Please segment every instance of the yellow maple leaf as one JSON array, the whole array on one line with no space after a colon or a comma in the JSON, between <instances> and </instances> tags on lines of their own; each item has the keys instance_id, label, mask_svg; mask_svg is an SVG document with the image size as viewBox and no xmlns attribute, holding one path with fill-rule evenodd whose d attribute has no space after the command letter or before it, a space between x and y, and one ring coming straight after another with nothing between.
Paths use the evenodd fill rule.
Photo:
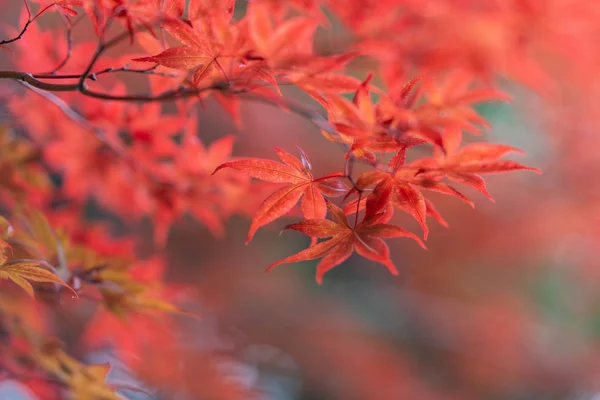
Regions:
<instances>
[{"instance_id":1,"label":"yellow maple leaf","mask_svg":"<svg viewBox=\"0 0 600 400\"><path fill-rule=\"evenodd\" d=\"M123 398L116 394L113 388L105 382L107 374L110 368L110 364L84 365L64 352L60 347L58 341L48 337L39 350L35 351L32 355L34 359L45 371L70 387L72 398L80 400L120 400Z\"/></svg>"},{"instance_id":2,"label":"yellow maple leaf","mask_svg":"<svg viewBox=\"0 0 600 400\"><path fill-rule=\"evenodd\" d=\"M52 272L45 269L42 266L44 262L33 260L14 260L6 264L0 265L0 279L6 279L10 280L25 290L30 296L34 297L34 290L29 281L38 282L55 283L68 288L77 296L77 293L67 284L60 278Z\"/></svg>"}]
</instances>

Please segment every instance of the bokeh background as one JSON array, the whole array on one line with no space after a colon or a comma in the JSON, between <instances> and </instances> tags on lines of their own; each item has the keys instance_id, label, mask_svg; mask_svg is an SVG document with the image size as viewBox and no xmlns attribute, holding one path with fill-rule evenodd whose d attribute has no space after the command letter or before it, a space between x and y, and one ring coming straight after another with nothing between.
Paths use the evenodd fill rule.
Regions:
<instances>
[{"instance_id":1,"label":"bokeh background","mask_svg":"<svg viewBox=\"0 0 600 400\"><path fill-rule=\"evenodd\" d=\"M263 273L267 265L307 246L308 238L293 232L279 233L282 226L293 218L262 228L249 246L243 245L250 221L236 217L227 222L226 236L218 239L191 218L179 222L170 232L167 245L168 281L192 285L199 300L190 306L204 317L200 321L178 317L177 345L184 355L177 388L132 372L119 362L119 356L108 347L88 351L73 345L81 359L93 362L112 362L111 381L128 382L145 389L141 392L122 390L125 399L228 399L221 387L209 388L217 382L248 390L267 400L383 400L404 399L427 400L473 399L508 400L599 400L600 396L600 149L597 101L599 91L593 68L595 54L580 54L589 62L558 77L560 95L549 100L517 84L500 83L514 99L510 104L491 103L477 108L494 126L483 134L486 140L517 146L527 153L514 159L543 170L542 176L520 171L488 178L488 189L497 202L493 203L474 191L464 191L477 202L475 211L457 199L430 195L451 227L447 229L432 222L426 251L405 240L391 242L392 257L401 274L394 278L382 267L355 256L327 274L321 287L314 282L315 262L294 264ZM274 145L295 153L295 145L307 149L317 174L341 169L342 149L326 141L309 121L268 105L245 103L242 108L242 126L236 126L216 102L208 101L199 118L199 135L206 144L228 133L236 137L234 154L272 159ZM25 389L13 380L0 382L0 399L26 398ZM1 23L14 25L20 2L3 1ZM66 325L59 331L63 338L75 344L79 327ZM148 225L112 228L147 238ZM420 227L407 216L396 216L397 222L417 233ZM161 361L146 354L144 361L150 371ZM285 88L286 95L306 100L291 88ZM354 65L357 76L364 77L365 65ZM15 118L2 111L3 123ZM5 55L0 52L0 65L6 67ZM204 397L185 394L202 392Z\"/></svg>"}]
</instances>

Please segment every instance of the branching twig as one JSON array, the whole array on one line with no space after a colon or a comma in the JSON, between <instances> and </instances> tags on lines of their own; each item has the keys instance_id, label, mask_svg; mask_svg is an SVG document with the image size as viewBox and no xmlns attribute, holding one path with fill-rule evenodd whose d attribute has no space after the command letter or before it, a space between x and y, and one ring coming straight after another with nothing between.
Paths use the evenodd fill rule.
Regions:
<instances>
[{"instance_id":1,"label":"branching twig","mask_svg":"<svg viewBox=\"0 0 600 400\"><path fill-rule=\"evenodd\" d=\"M93 68L103 53L130 36L130 31L123 32L108 40L104 39L106 25L97 47L84 72L80 76L68 75L62 77L50 74L42 74L36 75L15 71L0 71L0 79L14 79L28 84L29 86L51 92L79 92L86 96L104 100L142 102L169 101L186 98L195 97L209 90L216 90L226 94L243 96L251 100L285 107L308 119L321 129L331 133L336 133L335 128L327 119L317 112L304 106L282 98L276 99L262 95L258 95L247 90L233 90L230 82L218 82L202 88L194 88L180 87L176 89L166 91L157 95L114 95L95 91L88 88L86 84L87 79L95 80L98 75L102 73L125 71L147 73L153 71L156 67L140 70L130 70L125 66L116 70L107 69L96 73L92 73ZM77 84L56 84L44 82L39 79L66 79L68 78L78 79ZM142 26L142 30L148 29Z\"/></svg>"},{"instance_id":2,"label":"branching twig","mask_svg":"<svg viewBox=\"0 0 600 400\"><path fill-rule=\"evenodd\" d=\"M176 74L166 72L156 71L158 64L150 68L138 69L133 69L129 67L129 63L119 68L110 67L90 74L86 78L95 82L98 76L110 73L126 72L160 76L167 77L177 77ZM72 79L81 79L82 74L63 74L59 75L54 73L48 73L46 74L32 74L33 77L37 79L51 80Z\"/></svg>"},{"instance_id":3,"label":"branching twig","mask_svg":"<svg viewBox=\"0 0 600 400\"><path fill-rule=\"evenodd\" d=\"M27 1L28 0L23 0L26 11L28 17L26 22L21 30L17 36L13 38L0 41L0 46L7 44L13 43L21 39L27 30L30 25L39 17L45 13L46 11L55 6L55 3L51 3L38 12L35 16L32 17L31 10Z\"/></svg>"},{"instance_id":4,"label":"branching twig","mask_svg":"<svg viewBox=\"0 0 600 400\"><path fill-rule=\"evenodd\" d=\"M26 10L28 17L26 22L20 32L17 36L13 38L0 41L0 46L11 43L15 42L21 39L24 34L27 30L29 26L33 21L31 11L28 3L27 0L23 0Z\"/></svg>"},{"instance_id":5,"label":"branching twig","mask_svg":"<svg viewBox=\"0 0 600 400\"><path fill-rule=\"evenodd\" d=\"M86 83L87 79L95 81L99 75L110 73L123 72L169 76L177 76L155 71L157 65L144 69L130 69L128 64L120 68L108 68L96 72L92 71L100 57L108 50L130 36L130 31L123 32L108 40L105 39L108 23L104 28L99 40L98 45L85 70L82 74L60 75L55 74L56 69L48 74L32 74L14 71L0 71L0 79L11 79L18 80L30 89L47 98L63 111L68 117L95 134L95 136L121 156L128 157L121 148L117 148L107 140L102 131L72 109L62 100L49 92L78 92L87 97L110 101L137 102L141 103L171 101L196 97L208 91L217 91L227 95L234 95L240 98L281 107L307 119L320 129L329 133L337 134L335 127L327 118L315 110L302 104L280 97L269 96L257 93L247 88L235 89L234 82L230 81L222 66L218 64L225 80L203 87L197 88L183 86L154 95L117 95L96 91L89 88ZM357 186L352 176L352 164L357 160L353 157L348 157L346 164L346 177L360 196L361 190ZM78 79L77 83L71 84L48 83L42 80ZM172 182L166 182L159 178L159 182L172 185ZM148 30L143 25L141 30ZM155 174L149 174L156 179Z\"/></svg>"},{"instance_id":6,"label":"branching twig","mask_svg":"<svg viewBox=\"0 0 600 400\"><path fill-rule=\"evenodd\" d=\"M59 13L65 26L67 43L67 53L63 59L53 70L48 73L50 75L54 74L58 71L64 67L71 57L73 41L72 40L72 30L73 26L65 16L61 13Z\"/></svg>"},{"instance_id":7,"label":"branching twig","mask_svg":"<svg viewBox=\"0 0 600 400\"><path fill-rule=\"evenodd\" d=\"M73 92L78 90L78 84L56 84L44 82L39 80L29 73L17 71L0 71L0 79L11 79L19 81L26 83L35 88L50 92Z\"/></svg>"}]
</instances>

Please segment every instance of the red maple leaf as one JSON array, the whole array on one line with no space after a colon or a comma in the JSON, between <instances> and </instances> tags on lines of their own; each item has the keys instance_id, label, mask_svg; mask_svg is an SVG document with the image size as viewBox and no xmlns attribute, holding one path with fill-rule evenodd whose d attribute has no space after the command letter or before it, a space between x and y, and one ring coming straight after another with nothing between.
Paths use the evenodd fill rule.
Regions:
<instances>
[{"instance_id":1,"label":"red maple leaf","mask_svg":"<svg viewBox=\"0 0 600 400\"><path fill-rule=\"evenodd\" d=\"M406 149L402 149L390 162L389 167L393 169L391 173L380 171L370 171L363 174L357 182L357 187L363 188L377 181L372 193L367 198L365 203L367 216L374 215L384 212L388 206L400 208L412 215L418 221L422 228L424 233L424 238L426 241L428 234L428 228L426 223L427 207L424 197L417 185L409 180L397 179L396 174L397 170L404 162ZM346 210L352 210L352 202Z\"/></svg>"},{"instance_id":2,"label":"red maple leaf","mask_svg":"<svg viewBox=\"0 0 600 400\"><path fill-rule=\"evenodd\" d=\"M268 182L279 183L288 183L265 199L259 208L252 222L247 236L246 243L250 242L257 229L288 213L298 202L302 198L301 208L303 215L307 218L325 218L327 207L323 194L332 197L343 195L347 190L346 186L336 178L344 177L344 173L338 172L328 174L316 179L312 176L310 160L301 149L301 160L278 148L274 149L283 163L264 159L248 159L232 161L220 165L212 174L224 168L232 168L245 172L251 176Z\"/></svg>"},{"instance_id":3,"label":"red maple leaf","mask_svg":"<svg viewBox=\"0 0 600 400\"><path fill-rule=\"evenodd\" d=\"M170 68L182 70L194 70L194 75L193 80L196 85L204 78L210 75L217 67L217 58L219 54L219 48L210 42L198 32L182 21L175 20L165 24L165 28L175 37L182 42L184 46L169 48L158 54L150 57L135 58L134 61L145 62L153 62Z\"/></svg>"},{"instance_id":4,"label":"red maple leaf","mask_svg":"<svg viewBox=\"0 0 600 400\"><path fill-rule=\"evenodd\" d=\"M470 186L477 190L493 201L492 197L488 192L484 181L480 174L489 173L497 173L520 170L526 170L541 173L539 169L526 166L511 160L501 160L500 158L510 153L523 153L520 149L506 145L490 143L475 143L469 144L459 149L462 136L461 130L448 130L444 139L445 155L439 150L433 158L423 158L412 164L418 169L415 175L430 178L439 179L446 177L452 181Z\"/></svg>"},{"instance_id":5,"label":"red maple leaf","mask_svg":"<svg viewBox=\"0 0 600 400\"><path fill-rule=\"evenodd\" d=\"M403 237L409 237L415 240L425 249L423 242L414 234L399 227L379 222L385 217L384 212L364 218L360 223L355 223L353 227L349 225L344 211L330 202L327 202L327 207L333 220L321 219L310 219L287 226L283 229L291 229L299 231L313 238L329 238L302 251L270 265L267 269L268 272L275 267L282 264L322 258L317 267L316 281L322 283L323 275L328 271L343 262L355 251L364 258L384 264L392 274L397 275L398 271L389 257L389 248L382 238Z\"/></svg>"},{"instance_id":6,"label":"red maple leaf","mask_svg":"<svg viewBox=\"0 0 600 400\"><path fill-rule=\"evenodd\" d=\"M426 223L426 216L431 216L444 226L448 226L446 222L437 211L432 203L423 196L421 190L425 189L457 197L466 202L473 207L474 203L457 190L445 183L440 181L443 177L439 176L418 176L419 170L411 165L405 165L407 147L405 147L392 158L388 164L389 171L376 170L364 172L356 182L356 187L349 192L354 192L358 189L362 190L374 185L372 192L366 197L362 197L348 203L345 208L346 214L351 214L366 208L366 216L376 215L385 212L385 220L388 221L391 217L395 207L408 213L415 218L423 230L426 241L429 230Z\"/></svg>"},{"instance_id":7,"label":"red maple leaf","mask_svg":"<svg viewBox=\"0 0 600 400\"><path fill-rule=\"evenodd\" d=\"M314 56L313 49L314 33L318 24L311 18L300 16L291 18L274 25L271 16L271 11L268 5L263 2L251 2L248 6L247 14L248 28L249 35L254 45L254 56L265 59L270 66L274 68L288 67L299 62L308 60Z\"/></svg>"}]
</instances>

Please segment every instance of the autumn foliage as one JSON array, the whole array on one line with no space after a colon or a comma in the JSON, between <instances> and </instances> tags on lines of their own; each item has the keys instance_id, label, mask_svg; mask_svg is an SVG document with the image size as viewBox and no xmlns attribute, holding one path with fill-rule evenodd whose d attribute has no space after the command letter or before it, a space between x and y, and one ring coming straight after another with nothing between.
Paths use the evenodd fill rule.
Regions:
<instances>
[{"instance_id":1,"label":"autumn foliage","mask_svg":"<svg viewBox=\"0 0 600 400\"><path fill-rule=\"evenodd\" d=\"M576 62L580 49L572 44L596 31L600 8L596 1L481 0L386 1L350 0L26 0L0 3L13 14L3 24L0 45L0 91L4 124L0 132L0 380L19 380L40 398L118 399L123 390L145 393L133 383L108 382L110 365L87 363L78 354L110 343L118 359L149 385L160 387L169 398L228 399L268 398L255 387L241 385L215 366L229 358L200 347L189 351L177 347L177 324L203 324L205 315L197 306L205 294L193 286L167 281L169 238L178 226L191 218L220 242L230 234L231 221L241 216L249 225L245 242L251 248L262 233L287 231L275 239L281 244L305 243L305 248L288 256L265 252L263 262L243 266L259 279L277 266L316 259L316 282L327 288L329 270L342 269L354 252L365 260L361 265L384 265L391 274L387 279L408 282L411 272L397 268L389 249L404 238L427 258L426 241L435 236L434 224L453 229L438 206L446 196L474 207L485 197L493 201L484 179L488 174L542 172L517 148L487 138L491 125L481 112L484 103L510 102L506 82L539 94L549 104L556 102L563 87L585 64ZM307 123L302 148L287 136L299 128L284 128L265 139L255 135L253 145L271 158L236 153L234 147L248 127L243 108L261 105L264 120L290 114ZM412 381L404 393L386 391L383 377L372 386L369 380L354 392L330 392L331 398L382 399L477 398L434 394ZM78 344L66 343L60 332L60 318L76 320ZM208 128L204 122L215 108L230 120L229 131ZM355 360L339 361L347 367L372 356L380 366L397 365L373 348ZM360 347L364 338L347 337L352 348ZM394 379L414 379L399 371ZM349 376L361 375L359 370L347 370ZM314 346L329 352L323 341Z\"/></svg>"}]
</instances>

